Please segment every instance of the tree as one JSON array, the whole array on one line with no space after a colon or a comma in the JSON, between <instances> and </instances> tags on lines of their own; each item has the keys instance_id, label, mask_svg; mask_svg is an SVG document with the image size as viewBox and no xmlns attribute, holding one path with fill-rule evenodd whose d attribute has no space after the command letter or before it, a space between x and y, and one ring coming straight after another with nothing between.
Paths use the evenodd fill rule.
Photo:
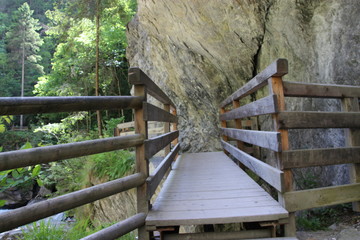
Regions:
<instances>
[{"instance_id":1,"label":"tree","mask_svg":"<svg viewBox=\"0 0 360 240\"><path fill-rule=\"evenodd\" d=\"M6 35L7 43L7 48L9 52L10 58L14 65L19 64L21 67L21 97L25 96L24 95L25 85L25 78L26 70L33 75L34 71L42 74L43 70L42 66L37 63L41 60L41 57L37 54L40 49L40 47L43 43L39 33L37 31L41 29L37 19L34 19L32 16L33 12L27 3L22 4L14 14L14 22L9 31ZM20 122L20 129L23 125L23 118L21 115Z\"/></svg>"}]
</instances>

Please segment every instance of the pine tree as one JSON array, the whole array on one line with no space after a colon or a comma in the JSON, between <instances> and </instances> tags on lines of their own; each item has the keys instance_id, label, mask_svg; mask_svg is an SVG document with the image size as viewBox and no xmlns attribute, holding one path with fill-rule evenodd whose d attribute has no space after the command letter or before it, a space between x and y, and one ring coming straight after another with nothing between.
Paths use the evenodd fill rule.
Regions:
<instances>
[{"instance_id":1,"label":"pine tree","mask_svg":"<svg viewBox=\"0 0 360 240\"><path fill-rule=\"evenodd\" d=\"M8 31L6 35L7 43L7 49L9 53L13 66L21 66L21 97L25 96L24 95L25 85L25 77L27 73L31 71L31 76L36 71L41 74L43 73L43 67L37 63L41 60L41 57L37 54L40 49L40 47L43 43L39 33L37 31L41 29L37 19L34 19L32 16L33 12L27 3L22 4L14 14L14 20L9 32ZM21 115L20 122L21 129L23 125L23 118Z\"/></svg>"}]
</instances>

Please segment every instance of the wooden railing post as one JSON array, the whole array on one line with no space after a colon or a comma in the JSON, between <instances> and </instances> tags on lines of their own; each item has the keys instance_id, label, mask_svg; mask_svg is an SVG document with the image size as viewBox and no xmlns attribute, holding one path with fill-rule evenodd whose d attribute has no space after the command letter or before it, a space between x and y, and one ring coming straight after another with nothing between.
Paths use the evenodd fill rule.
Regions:
<instances>
[{"instance_id":1,"label":"wooden railing post","mask_svg":"<svg viewBox=\"0 0 360 240\"><path fill-rule=\"evenodd\" d=\"M271 77L268 82L269 84L269 88L270 94L276 95L277 107L279 112L286 110L285 103L284 91L282 79L281 77ZM282 152L276 152L277 168L284 171L284 182L283 191L286 192L293 191L293 175L291 170L282 170ZM289 145L288 130L279 129L280 124L277 112L276 114L272 114L273 121L275 130L281 134L281 141L282 151L289 150ZM296 231L295 212L291 212L289 215L289 223L285 225L285 236L292 237L296 236ZM282 193L279 192L279 202L286 208L285 200Z\"/></svg>"},{"instance_id":2,"label":"wooden railing post","mask_svg":"<svg viewBox=\"0 0 360 240\"><path fill-rule=\"evenodd\" d=\"M164 133L166 133L170 132L170 122L165 122L164 125ZM170 143L169 145L168 145L164 148L164 152L165 152L164 156L166 156L170 153L171 145ZM164 104L164 105L163 109L168 112L170 112L170 104Z\"/></svg>"},{"instance_id":3,"label":"wooden railing post","mask_svg":"<svg viewBox=\"0 0 360 240\"><path fill-rule=\"evenodd\" d=\"M145 145L144 143L136 147L136 171L144 174L147 178L149 175L149 167L148 160L145 156ZM147 183L137 187L137 213L143 213L147 214L150 207L150 203L147 198ZM147 123L144 119L144 111L142 107L135 110L134 118L135 122L135 133L144 135L145 139L148 139L147 132ZM146 100L146 90L145 85L139 84L134 84L134 96L140 96L144 97L145 102ZM150 240L150 235L146 230L145 226L141 226L143 227L138 228L138 233L139 239L144 240ZM129 78L140 78L140 71L129 72Z\"/></svg>"},{"instance_id":4,"label":"wooden railing post","mask_svg":"<svg viewBox=\"0 0 360 240\"><path fill-rule=\"evenodd\" d=\"M360 146L360 130L358 129L345 129L345 143L347 147L358 146ZM342 109L343 111L352 112L359 112L359 99L358 97L354 97L352 98L343 98L342 101ZM349 171L350 175L350 183L359 183L360 181L360 164L350 164L349 167L350 167ZM353 202L353 211L360 212L360 202Z\"/></svg>"}]
</instances>

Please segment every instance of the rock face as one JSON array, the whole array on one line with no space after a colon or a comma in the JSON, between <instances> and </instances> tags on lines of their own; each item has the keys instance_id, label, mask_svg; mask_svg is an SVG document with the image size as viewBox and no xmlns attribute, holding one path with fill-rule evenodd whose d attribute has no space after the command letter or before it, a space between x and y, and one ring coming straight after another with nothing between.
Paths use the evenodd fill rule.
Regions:
<instances>
[{"instance_id":1,"label":"rock face","mask_svg":"<svg viewBox=\"0 0 360 240\"><path fill-rule=\"evenodd\" d=\"M131 66L138 66L154 80L172 99L178 107L180 137L183 151L197 152L220 149L219 136L218 104L230 94L240 87L277 58L286 58L289 62L289 74L284 78L289 81L330 83L360 85L360 24L360 1L356 0L233 0L224 1L206 0L185 0L179 1L157 0L138 0L138 13L128 26L128 44L127 55ZM294 149L306 146L343 146L344 140L341 130L328 130L330 131L292 132L295 140L290 143ZM336 101L323 101L316 99L295 99L287 104L288 109L340 110L340 103ZM343 175L344 169L338 169L328 174ZM301 138L302 144L297 140Z\"/></svg>"}]
</instances>

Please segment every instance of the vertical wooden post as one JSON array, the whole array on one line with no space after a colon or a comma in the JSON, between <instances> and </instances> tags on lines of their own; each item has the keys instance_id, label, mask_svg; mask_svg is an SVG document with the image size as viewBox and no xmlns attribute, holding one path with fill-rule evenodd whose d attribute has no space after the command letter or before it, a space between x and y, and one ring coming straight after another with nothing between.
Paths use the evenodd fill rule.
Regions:
<instances>
[{"instance_id":1,"label":"vertical wooden post","mask_svg":"<svg viewBox=\"0 0 360 240\"><path fill-rule=\"evenodd\" d=\"M345 129L345 136L346 146L360 146L360 130L356 129ZM359 98L355 97L357 98L346 98L342 99L342 109L343 111L352 112L356 112L360 111L359 108ZM349 168L350 179L350 183L359 183L360 181L360 164L349 164L350 170ZM352 203L353 207L353 211L360 212L360 202L354 202Z\"/></svg>"},{"instance_id":2,"label":"vertical wooden post","mask_svg":"<svg viewBox=\"0 0 360 240\"><path fill-rule=\"evenodd\" d=\"M277 107L278 111L286 111L285 102L284 91L283 87L282 78L280 77L271 77L268 82L269 84L269 88L270 94L275 94L277 98ZM293 176L292 171L288 169L284 170L282 168L282 153L276 153L277 163L277 168L283 170L284 174L284 183L283 191L286 192L293 191ZM279 129L279 123L278 114L272 114L274 126L276 131L281 133L281 139L282 151L285 151L289 149L289 145L288 130ZM295 237L296 233L295 212L291 212L289 215L289 223L285 225L285 236L290 237ZM279 202L286 208L286 204L284 199L282 193L279 193Z\"/></svg>"},{"instance_id":3,"label":"vertical wooden post","mask_svg":"<svg viewBox=\"0 0 360 240\"><path fill-rule=\"evenodd\" d=\"M164 125L164 133L166 133L170 132L170 124L169 122L165 122ZM169 154L170 152L171 144L168 145L164 148L165 156ZM170 112L170 105L168 104L164 104L164 105L163 109L168 112Z\"/></svg>"},{"instance_id":4,"label":"vertical wooden post","mask_svg":"<svg viewBox=\"0 0 360 240\"><path fill-rule=\"evenodd\" d=\"M227 122L224 120L222 120L221 123L221 127L226 128L227 126ZM220 114L222 114L226 113L226 112L225 108L220 108ZM225 135L222 136L222 137L224 141L228 141L228 137ZM229 154L224 148L223 150L225 154Z\"/></svg>"},{"instance_id":5,"label":"vertical wooden post","mask_svg":"<svg viewBox=\"0 0 360 240\"><path fill-rule=\"evenodd\" d=\"M172 126L172 131L176 131L178 130L177 123L173 123ZM171 108L171 111L173 115L177 116L177 112L175 108ZM175 146L178 142L178 138L177 138L173 140L172 144Z\"/></svg>"},{"instance_id":6,"label":"vertical wooden post","mask_svg":"<svg viewBox=\"0 0 360 240\"><path fill-rule=\"evenodd\" d=\"M136 171L145 174L148 178L149 174L149 168L148 159L145 158L145 143L136 147ZM137 188L137 209L138 213L143 213L147 214L150 207L150 203L147 199L147 184L145 183ZM135 123L135 133L142 134L147 140L147 123L144 119L144 114L143 107L139 109L135 109L135 115L134 113ZM146 91L144 85L134 85L134 96L144 96L146 102ZM146 231L145 226L138 228L138 233L139 239L144 240L150 240L150 234ZM137 76L131 76L134 77L141 77L138 73Z\"/></svg>"},{"instance_id":7,"label":"vertical wooden post","mask_svg":"<svg viewBox=\"0 0 360 240\"><path fill-rule=\"evenodd\" d=\"M242 124L241 119L235 119L235 125L237 129L242 129ZM237 141L237 147L242 150L244 149L244 143L241 141L237 140L236 143ZM240 102L238 100L234 100L233 103L233 107L234 109L240 107Z\"/></svg>"}]
</instances>

